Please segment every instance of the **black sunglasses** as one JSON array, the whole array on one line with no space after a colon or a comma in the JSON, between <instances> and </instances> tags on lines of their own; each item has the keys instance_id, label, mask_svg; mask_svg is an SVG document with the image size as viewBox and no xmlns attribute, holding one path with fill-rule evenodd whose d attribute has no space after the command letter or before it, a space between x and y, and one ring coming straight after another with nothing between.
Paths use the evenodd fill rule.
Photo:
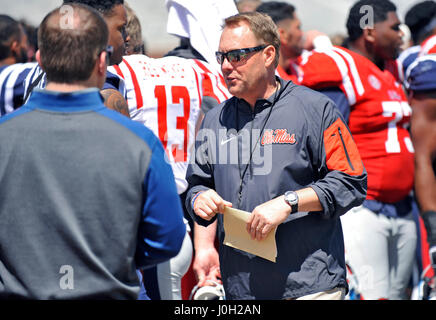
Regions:
<instances>
[{"instance_id":1,"label":"black sunglasses","mask_svg":"<svg viewBox=\"0 0 436 320\"><path fill-rule=\"evenodd\" d=\"M224 61L224 58L228 58L226 59L231 63L238 62L242 60L246 59L247 55L250 53L259 51L267 47L267 45L261 45L256 47L237 49L226 52L220 52L218 51L215 53L217 61L221 66Z\"/></svg>"}]
</instances>

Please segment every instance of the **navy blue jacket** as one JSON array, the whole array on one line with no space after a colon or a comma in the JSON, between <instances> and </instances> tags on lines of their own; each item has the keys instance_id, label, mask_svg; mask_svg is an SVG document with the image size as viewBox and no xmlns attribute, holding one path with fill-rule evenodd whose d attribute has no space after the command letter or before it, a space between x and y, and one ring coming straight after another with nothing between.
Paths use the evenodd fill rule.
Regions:
<instances>
[{"instance_id":1,"label":"navy blue jacket","mask_svg":"<svg viewBox=\"0 0 436 320\"><path fill-rule=\"evenodd\" d=\"M201 190L214 189L223 199L232 202L234 208L251 212L256 206L282 195L287 191L311 187L317 194L323 208L322 212L299 213L292 215L278 227L276 234L278 253L276 264L222 244L225 235L222 222L222 215L218 215L219 250L222 276L227 299L280 299L293 298L338 287L347 287L342 229L339 217L353 207L361 204L366 196L366 171L348 128L333 102L322 94L280 79L281 89L266 100L257 100L254 110L243 100L234 97L207 113L196 139L196 158L188 168L187 177L189 185L186 207L198 224L207 225L212 222L201 219L192 211L191 202L194 195Z\"/></svg>"}]
</instances>

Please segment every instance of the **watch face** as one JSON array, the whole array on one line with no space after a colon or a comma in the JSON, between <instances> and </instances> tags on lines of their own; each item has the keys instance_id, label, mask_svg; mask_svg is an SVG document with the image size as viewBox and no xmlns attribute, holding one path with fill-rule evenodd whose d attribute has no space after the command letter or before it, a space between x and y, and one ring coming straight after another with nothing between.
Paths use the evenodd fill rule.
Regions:
<instances>
[{"instance_id":1,"label":"watch face","mask_svg":"<svg viewBox=\"0 0 436 320\"><path fill-rule=\"evenodd\" d=\"M287 201L292 204L296 203L297 201L297 195L293 192L287 192L285 195L286 201Z\"/></svg>"},{"instance_id":2,"label":"watch face","mask_svg":"<svg viewBox=\"0 0 436 320\"><path fill-rule=\"evenodd\" d=\"M298 196L296 192L292 191L287 191L285 194L285 200L290 207L291 205L292 210L291 213L294 213L298 211Z\"/></svg>"}]
</instances>

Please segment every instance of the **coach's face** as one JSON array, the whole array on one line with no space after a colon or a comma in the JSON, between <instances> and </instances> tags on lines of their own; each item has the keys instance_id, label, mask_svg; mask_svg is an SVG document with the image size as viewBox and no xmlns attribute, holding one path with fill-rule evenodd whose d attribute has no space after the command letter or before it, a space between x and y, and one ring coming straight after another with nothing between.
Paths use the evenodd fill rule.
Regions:
<instances>
[{"instance_id":1,"label":"coach's face","mask_svg":"<svg viewBox=\"0 0 436 320\"><path fill-rule=\"evenodd\" d=\"M125 55L127 43L128 43L129 39L125 29L127 22L127 14L124 5L120 4L115 6L110 15L104 17L109 29L109 45L113 47L114 51L110 59L110 65L117 64L121 63L123 55Z\"/></svg>"},{"instance_id":2,"label":"coach's face","mask_svg":"<svg viewBox=\"0 0 436 320\"><path fill-rule=\"evenodd\" d=\"M227 86L230 93L235 96L244 100L253 105L261 94L268 77L268 65L271 64L270 59L266 62L270 54L269 53L270 49L264 49L246 54L240 61L235 61L231 62L227 58L222 61L221 69ZM263 45L262 41L258 40L250 29L247 23L241 22L240 24L225 27L220 38L219 51L225 53L234 50L246 48L251 48ZM266 48L273 48L272 45Z\"/></svg>"}]
</instances>

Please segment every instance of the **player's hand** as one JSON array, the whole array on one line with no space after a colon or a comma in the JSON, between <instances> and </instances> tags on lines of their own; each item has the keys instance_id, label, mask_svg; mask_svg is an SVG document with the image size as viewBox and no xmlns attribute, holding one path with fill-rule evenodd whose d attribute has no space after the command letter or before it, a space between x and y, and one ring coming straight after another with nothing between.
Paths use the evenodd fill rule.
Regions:
<instances>
[{"instance_id":1,"label":"player's hand","mask_svg":"<svg viewBox=\"0 0 436 320\"><path fill-rule=\"evenodd\" d=\"M213 247L204 249L196 250L195 256L193 264L193 270L198 281L197 285L200 287L204 286L209 280L214 282L221 283L220 277L221 278L219 262L219 256L217 250Z\"/></svg>"},{"instance_id":2,"label":"player's hand","mask_svg":"<svg viewBox=\"0 0 436 320\"><path fill-rule=\"evenodd\" d=\"M254 209L246 226L247 230L250 234L253 239L261 240L267 237L268 234L288 217L291 211L290 206L284 201L284 196L280 196L280 197L273 199L262 204L258 206Z\"/></svg>"},{"instance_id":3,"label":"player's hand","mask_svg":"<svg viewBox=\"0 0 436 320\"><path fill-rule=\"evenodd\" d=\"M194 202L193 209L196 215L197 215L203 219L210 221L217 213L222 213L226 206L232 207L232 203L229 202L222 199L214 190L210 189L209 190L201 192L197 197Z\"/></svg>"}]
</instances>

